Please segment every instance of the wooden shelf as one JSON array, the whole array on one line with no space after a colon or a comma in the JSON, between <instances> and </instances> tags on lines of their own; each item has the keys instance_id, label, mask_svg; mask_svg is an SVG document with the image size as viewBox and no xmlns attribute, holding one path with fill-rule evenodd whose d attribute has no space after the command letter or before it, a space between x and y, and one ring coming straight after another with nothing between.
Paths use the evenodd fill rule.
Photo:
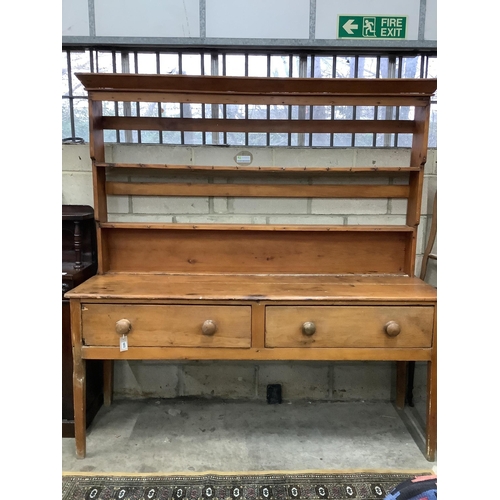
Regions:
<instances>
[{"instance_id":1,"label":"wooden shelf","mask_svg":"<svg viewBox=\"0 0 500 500\"><path fill-rule=\"evenodd\" d=\"M95 166L99 168L105 168L155 170L163 170L171 172L196 172L205 173L210 172L233 173L269 173L288 174L288 173L304 175L305 174L344 174L348 173L357 174L383 173L394 174L407 174L405 173L420 171L421 167L402 166L388 167L326 167L312 166L308 167L296 166L255 166L201 165L156 164L134 163L96 162Z\"/></svg>"},{"instance_id":2,"label":"wooden shelf","mask_svg":"<svg viewBox=\"0 0 500 500\"><path fill-rule=\"evenodd\" d=\"M211 231L215 230L220 231L287 231L340 232L398 232L411 233L415 231L415 228L405 225L279 225L257 224L196 224L174 223L147 223L143 222L139 223L121 222L108 222L99 224L100 229L138 229L181 230L206 230Z\"/></svg>"},{"instance_id":3,"label":"wooden shelf","mask_svg":"<svg viewBox=\"0 0 500 500\"><path fill-rule=\"evenodd\" d=\"M81 81L93 100L150 102L186 102L211 104L216 103L225 104L328 105L379 105L426 106L430 97L436 90L436 79L363 79L341 78L336 79L236 77L210 76L117 74L76 73L75 76Z\"/></svg>"},{"instance_id":4,"label":"wooden shelf","mask_svg":"<svg viewBox=\"0 0 500 500\"><path fill-rule=\"evenodd\" d=\"M416 123L411 120L330 120L316 119L312 120L260 119L228 119L206 118L179 118L145 117L103 116L101 120L101 126L103 130L178 131L209 132L234 132L265 133L269 132L276 133L379 133L388 134L392 133L411 134L416 132Z\"/></svg>"},{"instance_id":5,"label":"wooden shelf","mask_svg":"<svg viewBox=\"0 0 500 500\"><path fill-rule=\"evenodd\" d=\"M259 184L211 184L142 182L106 182L106 189L109 195L163 196L214 197L262 197L285 198L397 198L402 199L409 198L410 190L408 185L331 185L327 184L309 185Z\"/></svg>"}]
</instances>

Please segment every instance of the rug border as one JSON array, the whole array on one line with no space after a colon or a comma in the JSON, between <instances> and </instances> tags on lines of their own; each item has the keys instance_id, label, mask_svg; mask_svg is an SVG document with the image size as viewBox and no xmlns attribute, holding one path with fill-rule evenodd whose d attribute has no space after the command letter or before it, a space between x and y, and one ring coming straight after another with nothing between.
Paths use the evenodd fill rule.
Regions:
<instances>
[{"instance_id":1,"label":"rug border","mask_svg":"<svg viewBox=\"0 0 500 500\"><path fill-rule=\"evenodd\" d=\"M175 476L198 477L207 475L234 476L260 476L272 474L290 475L301 474L355 474L359 473L372 474L403 474L418 475L422 474L431 475L438 475L431 469L404 469L400 470L380 469L334 469L330 470L320 469L308 469L304 470L275 470L257 471L229 472L214 470L208 470L200 472L141 472L111 472L63 471L62 476L102 477L106 476L121 477L164 477Z\"/></svg>"}]
</instances>

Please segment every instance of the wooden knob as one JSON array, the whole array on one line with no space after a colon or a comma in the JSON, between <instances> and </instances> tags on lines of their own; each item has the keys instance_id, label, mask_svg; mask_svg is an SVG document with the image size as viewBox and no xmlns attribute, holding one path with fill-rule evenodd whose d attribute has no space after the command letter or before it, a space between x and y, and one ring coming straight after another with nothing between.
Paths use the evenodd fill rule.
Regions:
<instances>
[{"instance_id":1,"label":"wooden knob","mask_svg":"<svg viewBox=\"0 0 500 500\"><path fill-rule=\"evenodd\" d=\"M401 330L400 326L397 322L393 321L389 321L384 327L386 334L392 337L394 337L400 334Z\"/></svg>"},{"instance_id":2,"label":"wooden knob","mask_svg":"<svg viewBox=\"0 0 500 500\"><path fill-rule=\"evenodd\" d=\"M204 335L212 335L216 332L217 328L217 327L216 323L212 320L205 320L202 326L202 331Z\"/></svg>"},{"instance_id":3,"label":"wooden knob","mask_svg":"<svg viewBox=\"0 0 500 500\"><path fill-rule=\"evenodd\" d=\"M131 329L132 326L130 321L126 319L122 319L118 321L117 321L115 326L116 332L120 335L125 335L129 333Z\"/></svg>"},{"instance_id":4,"label":"wooden knob","mask_svg":"<svg viewBox=\"0 0 500 500\"><path fill-rule=\"evenodd\" d=\"M309 336L313 335L316 331L316 327L314 323L315 322L304 322L302 326L302 330L303 334Z\"/></svg>"}]
</instances>

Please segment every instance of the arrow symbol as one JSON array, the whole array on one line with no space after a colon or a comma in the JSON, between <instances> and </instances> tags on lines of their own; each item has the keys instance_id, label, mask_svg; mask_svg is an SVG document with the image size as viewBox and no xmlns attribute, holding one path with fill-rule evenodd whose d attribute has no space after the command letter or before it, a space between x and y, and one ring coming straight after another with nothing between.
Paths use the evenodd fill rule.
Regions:
<instances>
[{"instance_id":1,"label":"arrow symbol","mask_svg":"<svg viewBox=\"0 0 500 500\"><path fill-rule=\"evenodd\" d=\"M353 34L353 29L358 29L359 26L357 24L353 24L354 20L355 19L350 19L343 25L343 29L349 34Z\"/></svg>"}]
</instances>

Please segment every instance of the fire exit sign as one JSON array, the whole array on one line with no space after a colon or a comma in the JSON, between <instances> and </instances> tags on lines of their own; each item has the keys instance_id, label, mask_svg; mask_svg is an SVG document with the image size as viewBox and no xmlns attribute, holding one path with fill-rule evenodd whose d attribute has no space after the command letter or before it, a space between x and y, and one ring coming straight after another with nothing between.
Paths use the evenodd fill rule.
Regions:
<instances>
[{"instance_id":1,"label":"fire exit sign","mask_svg":"<svg viewBox=\"0 0 500 500\"><path fill-rule=\"evenodd\" d=\"M350 16L341 14L338 18L338 38L375 39L406 39L407 16L364 16L356 15Z\"/></svg>"}]
</instances>

